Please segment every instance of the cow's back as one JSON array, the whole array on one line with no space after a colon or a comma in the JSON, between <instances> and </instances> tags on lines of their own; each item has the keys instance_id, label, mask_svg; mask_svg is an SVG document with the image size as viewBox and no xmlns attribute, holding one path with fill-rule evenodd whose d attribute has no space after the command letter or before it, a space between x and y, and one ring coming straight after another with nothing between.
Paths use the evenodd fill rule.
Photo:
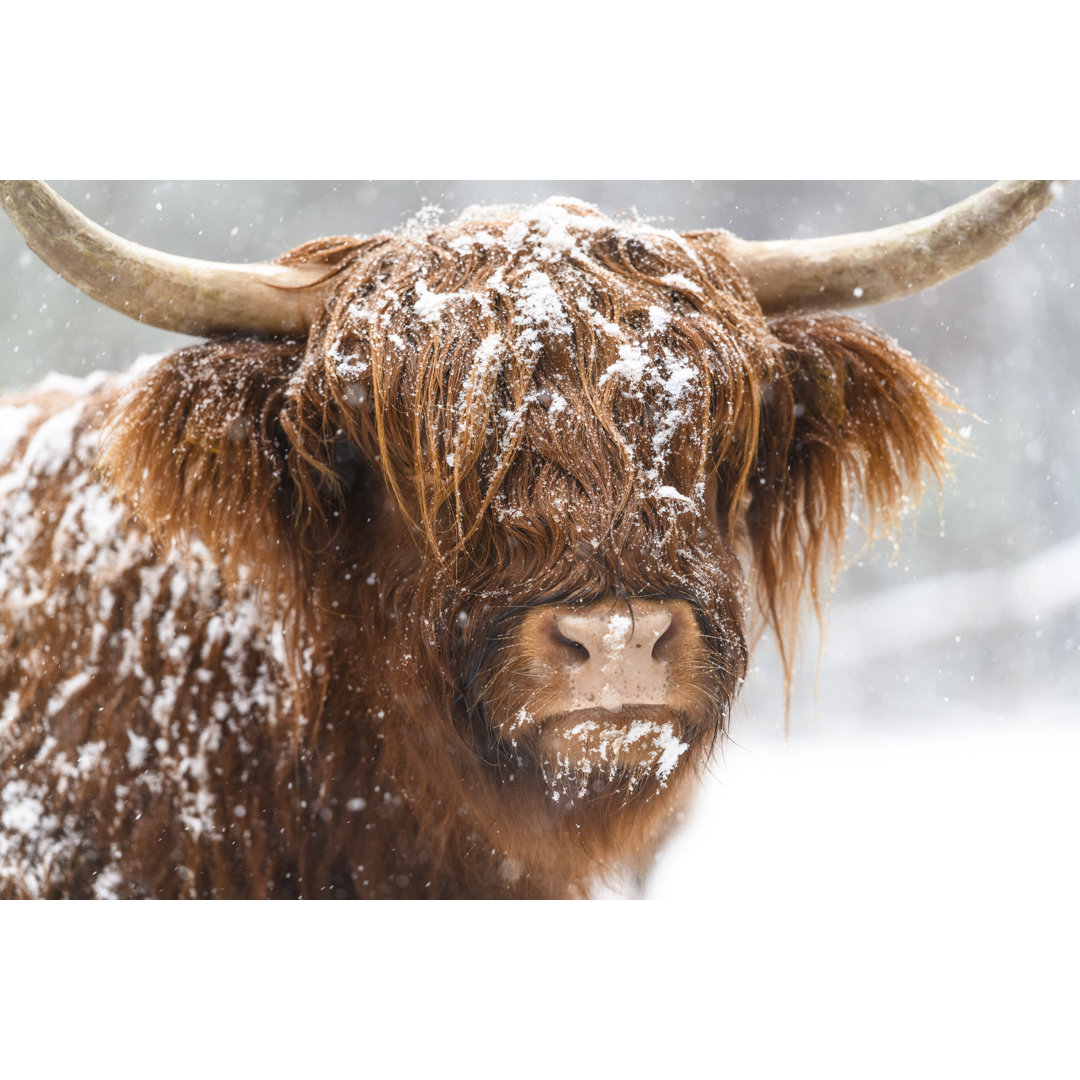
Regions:
<instances>
[{"instance_id":1,"label":"cow's back","mask_svg":"<svg viewBox=\"0 0 1080 1080\"><path fill-rule=\"evenodd\" d=\"M93 473L100 427L119 389L102 378L0 400L0 895L236 895L243 881L263 895L277 877L289 878L274 852L288 843L274 820L268 792L288 779L292 722L275 634L261 625L250 589L226 597L207 551L162 554ZM291 891L287 879L275 884L283 894Z\"/></svg>"}]
</instances>

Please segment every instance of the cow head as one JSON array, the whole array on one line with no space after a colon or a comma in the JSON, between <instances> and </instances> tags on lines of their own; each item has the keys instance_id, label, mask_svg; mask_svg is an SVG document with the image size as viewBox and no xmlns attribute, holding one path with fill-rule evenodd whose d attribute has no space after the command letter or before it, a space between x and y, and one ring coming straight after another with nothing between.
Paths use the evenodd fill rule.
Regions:
<instances>
[{"instance_id":1,"label":"cow head","mask_svg":"<svg viewBox=\"0 0 1080 1080\"><path fill-rule=\"evenodd\" d=\"M233 276L218 290L186 291L182 271L154 266L155 280L173 280L170 301L137 280L138 308L150 322L222 335L165 359L128 392L108 427L102 465L148 526L166 539L198 538L219 554L224 568L254 567L277 614L295 619L296 662L325 696L360 689L376 718L407 728L391 771L436 797L449 739L468 752L455 765L478 804L504 802L581 827L582 816L658 801L708 758L745 671L752 609L776 630L787 658L796 610L841 542L855 500L871 525L891 522L928 469L940 475L947 434L935 410L947 401L936 379L891 341L854 319L818 310L890 298L957 272L1028 223L1051 197L1044 186L999 187L883 245L882 237L754 245L720 233L680 234L635 221L616 222L580 202L558 199L527 210L489 210L434 230L310 243L271 267L218 269ZM123 306L60 257L61 271L107 302Z\"/></svg>"}]
</instances>

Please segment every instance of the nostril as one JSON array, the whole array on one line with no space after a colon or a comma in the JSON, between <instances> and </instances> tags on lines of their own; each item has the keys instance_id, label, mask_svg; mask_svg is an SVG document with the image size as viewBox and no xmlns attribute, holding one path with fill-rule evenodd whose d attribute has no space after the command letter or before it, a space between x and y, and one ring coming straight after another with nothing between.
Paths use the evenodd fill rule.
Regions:
<instances>
[{"instance_id":1,"label":"nostril","mask_svg":"<svg viewBox=\"0 0 1080 1080\"><path fill-rule=\"evenodd\" d=\"M554 621L550 627L549 640L555 654L565 662L573 664L580 664L589 660L590 654L586 646L563 633Z\"/></svg>"},{"instance_id":2,"label":"nostril","mask_svg":"<svg viewBox=\"0 0 1080 1080\"><path fill-rule=\"evenodd\" d=\"M674 659L680 647L683 634L682 617L674 617L667 628L654 643L652 650L652 658L657 661L668 662Z\"/></svg>"}]
</instances>

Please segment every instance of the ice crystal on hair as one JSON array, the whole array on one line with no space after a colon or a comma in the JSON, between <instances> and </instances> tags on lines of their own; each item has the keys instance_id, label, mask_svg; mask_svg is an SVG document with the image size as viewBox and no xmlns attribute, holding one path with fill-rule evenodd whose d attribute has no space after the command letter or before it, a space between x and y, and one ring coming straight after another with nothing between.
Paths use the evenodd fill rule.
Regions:
<instances>
[{"instance_id":1,"label":"ice crystal on hair","mask_svg":"<svg viewBox=\"0 0 1080 1080\"><path fill-rule=\"evenodd\" d=\"M700 285L690 280L684 275L680 273L670 273L663 276L660 280L666 284L678 289L698 294L702 292Z\"/></svg>"},{"instance_id":2,"label":"ice crystal on hair","mask_svg":"<svg viewBox=\"0 0 1080 1080\"><path fill-rule=\"evenodd\" d=\"M599 380L599 385L603 386L609 379L620 376L632 384L637 384L642 380L651 362L650 358L638 345L624 344L618 347L618 361L610 365Z\"/></svg>"},{"instance_id":3,"label":"ice crystal on hair","mask_svg":"<svg viewBox=\"0 0 1080 1080\"><path fill-rule=\"evenodd\" d=\"M519 313L518 323L528 328L544 328L563 333L570 333L570 327L560 298L547 274L535 269L528 275L515 299L516 306Z\"/></svg>"}]
</instances>

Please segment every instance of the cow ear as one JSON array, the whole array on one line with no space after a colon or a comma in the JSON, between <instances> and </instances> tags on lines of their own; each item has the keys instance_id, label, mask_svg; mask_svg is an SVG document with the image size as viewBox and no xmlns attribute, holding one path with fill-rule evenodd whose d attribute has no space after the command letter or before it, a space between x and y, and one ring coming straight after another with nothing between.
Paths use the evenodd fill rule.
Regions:
<instances>
[{"instance_id":1,"label":"cow ear","mask_svg":"<svg viewBox=\"0 0 1080 1080\"><path fill-rule=\"evenodd\" d=\"M889 338L853 318L828 313L791 315L769 323L779 357L774 379L763 387L756 472L751 478L747 523L756 569L758 600L765 617L775 628L787 664L800 602L809 591L820 617L819 576L824 562L835 573L853 511L871 536L894 526L902 510L921 493L927 470L940 481L947 470L945 455L949 433L938 414L939 407L953 407L940 381Z\"/></svg>"},{"instance_id":2,"label":"cow ear","mask_svg":"<svg viewBox=\"0 0 1080 1080\"><path fill-rule=\"evenodd\" d=\"M163 543L201 541L215 554L230 577L242 563L285 568L293 549L304 507L299 506L299 488L290 473L290 446L282 428L289 382L302 357L303 343L241 338L210 342L171 353L128 388L107 422L99 461L105 476L155 538Z\"/></svg>"}]
</instances>

